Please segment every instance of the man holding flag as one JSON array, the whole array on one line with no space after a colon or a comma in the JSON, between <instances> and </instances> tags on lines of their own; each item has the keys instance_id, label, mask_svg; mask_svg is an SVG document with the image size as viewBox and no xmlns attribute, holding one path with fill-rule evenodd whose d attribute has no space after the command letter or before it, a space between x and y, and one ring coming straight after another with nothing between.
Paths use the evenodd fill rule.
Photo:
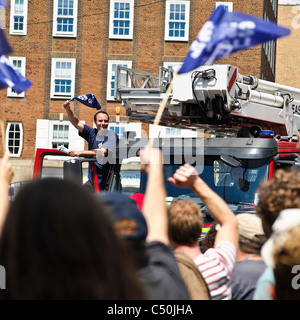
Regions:
<instances>
[{"instance_id":1,"label":"man holding flag","mask_svg":"<svg viewBox=\"0 0 300 320\"><path fill-rule=\"evenodd\" d=\"M107 157L109 152L114 152L117 144L118 138L116 133L108 129L109 119L108 113L104 111L97 111L94 117L94 122L97 128L93 128L82 123L72 110L70 101L66 101L63 105L67 113L68 118L74 127L78 130L78 134L88 142L88 150L72 150L68 152L72 157L79 156L96 156L97 160L95 163L97 177L100 191L105 189L110 166L109 162L104 160ZM91 190L95 190L91 165L89 163L88 176L89 180L84 186ZM75 100L81 101L79 98Z\"/></svg>"}]
</instances>

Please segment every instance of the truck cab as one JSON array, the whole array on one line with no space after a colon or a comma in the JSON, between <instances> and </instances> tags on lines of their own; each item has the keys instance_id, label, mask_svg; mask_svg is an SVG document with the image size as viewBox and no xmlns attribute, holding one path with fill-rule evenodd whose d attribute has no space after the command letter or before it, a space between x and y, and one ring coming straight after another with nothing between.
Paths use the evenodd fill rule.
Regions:
<instances>
[{"instance_id":1,"label":"truck cab","mask_svg":"<svg viewBox=\"0 0 300 320\"><path fill-rule=\"evenodd\" d=\"M260 182L271 180L274 168L274 160L278 154L278 146L275 139L247 138L226 139L222 138L159 138L153 140L153 147L161 148L163 156L165 183L167 191L166 203L181 199L190 199L196 202L202 207L202 202L192 191L172 186L167 179L173 175L178 167L187 162L196 167L199 176L217 193L227 202L233 211L254 211L257 198L256 190ZM115 152L107 160L111 164L111 168L107 183L106 191L118 191L129 194L140 192L145 193L147 177L141 170L138 154L140 149L146 146L148 139L121 139ZM72 158L55 149L37 149L34 170L34 178L43 178L44 160L48 158L63 157L62 172L61 178L69 179L75 182L83 184L85 164L97 162L96 158L78 157ZM204 213L210 218L210 214L203 208ZM283 161L282 158L276 161Z\"/></svg>"}]
</instances>

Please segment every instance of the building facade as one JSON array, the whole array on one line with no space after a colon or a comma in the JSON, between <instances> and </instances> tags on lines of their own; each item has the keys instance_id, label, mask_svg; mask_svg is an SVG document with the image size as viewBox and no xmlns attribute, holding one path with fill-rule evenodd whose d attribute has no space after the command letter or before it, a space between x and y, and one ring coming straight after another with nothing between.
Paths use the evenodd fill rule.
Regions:
<instances>
[{"instance_id":1,"label":"building facade","mask_svg":"<svg viewBox=\"0 0 300 320\"><path fill-rule=\"evenodd\" d=\"M300 80L299 76L300 70L300 60L299 51L300 47L299 43L300 29L300 0L279 0L278 5L278 23L290 29L291 33L289 37L283 38L277 43L277 53L276 76L276 82L293 87L300 88Z\"/></svg>"},{"instance_id":2,"label":"building facade","mask_svg":"<svg viewBox=\"0 0 300 320\"><path fill-rule=\"evenodd\" d=\"M158 73L159 66L176 66L182 62L197 34L216 6L223 4L230 10L239 11L272 21L277 21L277 0L258 0L248 1L238 0L221 2L208 0L49 0L8 0L9 5L5 10L5 31L14 51L8 57L13 63L34 85L28 90L18 95L10 89L0 91L0 116L4 123L6 135L6 144L11 154L16 173L14 181L30 179L36 147L55 148L62 144L71 149L84 149L86 145L66 118L63 102L75 96L90 93L94 94L104 110L111 115L110 128L116 131L121 137L124 130L135 130L139 136L152 133L154 129L145 124L128 122L125 113L125 109L121 107L120 121L117 121L115 110L121 105L114 100L115 81L115 71L118 64L147 72ZM276 45L274 41L232 54L229 58L216 62L237 65L241 74L251 75L273 81L275 77L275 57ZM74 106L75 112L83 122L93 127L93 115L95 111L75 101ZM163 128L165 135L181 135L180 130ZM2 151L2 141L0 145Z\"/></svg>"}]
</instances>

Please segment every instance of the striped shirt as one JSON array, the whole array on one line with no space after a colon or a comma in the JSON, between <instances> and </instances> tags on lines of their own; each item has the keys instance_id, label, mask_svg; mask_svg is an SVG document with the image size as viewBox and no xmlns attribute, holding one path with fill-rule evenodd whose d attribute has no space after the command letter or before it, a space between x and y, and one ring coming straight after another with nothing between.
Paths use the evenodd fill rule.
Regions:
<instances>
[{"instance_id":1,"label":"striped shirt","mask_svg":"<svg viewBox=\"0 0 300 320\"><path fill-rule=\"evenodd\" d=\"M235 264L237 249L231 242L227 241L222 241L214 248L208 249L204 254L200 254L197 258L194 259L195 264L197 265L203 276L209 288L211 294L212 300L231 300L232 295L231 291L230 280L230 276L232 271Z\"/></svg>"}]
</instances>

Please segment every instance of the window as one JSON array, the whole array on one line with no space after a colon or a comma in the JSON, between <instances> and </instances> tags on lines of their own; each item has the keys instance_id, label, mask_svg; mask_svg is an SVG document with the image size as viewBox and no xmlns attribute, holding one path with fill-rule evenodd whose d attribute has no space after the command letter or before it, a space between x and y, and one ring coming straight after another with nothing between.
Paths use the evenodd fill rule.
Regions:
<instances>
[{"instance_id":1,"label":"window","mask_svg":"<svg viewBox=\"0 0 300 320\"><path fill-rule=\"evenodd\" d=\"M52 138L52 148L56 148L55 149L59 146L62 145L67 148L69 148L69 124L58 123L58 124L53 123Z\"/></svg>"},{"instance_id":2,"label":"window","mask_svg":"<svg viewBox=\"0 0 300 320\"><path fill-rule=\"evenodd\" d=\"M7 149L9 150L11 158L12 157L20 157L22 149L23 143L23 130L22 123L20 122L9 122L6 129L6 141Z\"/></svg>"},{"instance_id":3,"label":"window","mask_svg":"<svg viewBox=\"0 0 300 320\"><path fill-rule=\"evenodd\" d=\"M110 24L109 37L112 39L133 39L133 30L134 8L134 0L110 0Z\"/></svg>"},{"instance_id":4,"label":"window","mask_svg":"<svg viewBox=\"0 0 300 320\"><path fill-rule=\"evenodd\" d=\"M167 0L166 3L165 31L165 40L176 41L188 41L189 31L189 25L190 1L171 1Z\"/></svg>"},{"instance_id":5,"label":"window","mask_svg":"<svg viewBox=\"0 0 300 320\"><path fill-rule=\"evenodd\" d=\"M125 126L121 126L120 124L113 124L115 125L111 125L108 127L110 128L108 129L113 131L118 135L119 139L122 139L123 138L123 134L125 131Z\"/></svg>"},{"instance_id":6,"label":"window","mask_svg":"<svg viewBox=\"0 0 300 320\"><path fill-rule=\"evenodd\" d=\"M59 145L63 145L70 150L84 150L84 140L78 135L78 131L69 121L53 120L42 119L38 119L36 129L36 148L52 148L56 149ZM84 123L84 121L81 122Z\"/></svg>"},{"instance_id":7,"label":"window","mask_svg":"<svg viewBox=\"0 0 300 320\"><path fill-rule=\"evenodd\" d=\"M172 69L176 72L179 70L182 65L182 62L164 62L163 66L165 67L163 68Z\"/></svg>"},{"instance_id":8,"label":"window","mask_svg":"<svg viewBox=\"0 0 300 320\"><path fill-rule=\"evenodd\" d=\"M60 58L52 58L51 82L51 98L70 98L74 96L75 80L75 69L76 59Z\"/></svg>"},{"instance_id":9,"label":"window","mask_svg":"<svg viewBox=\"0 0 300 320\"><path fill-rule=\"evenodd\" d=\"M26 57L14 57L10 56L8 59L15 67L20 73L21 74L25 77L26 59ZM22 98L25 97L25 91L19 94L16 93L12 88L8 87L7 92L7 97L18 97Z\"/></svg>"},{"instance_id":10,"label":"window","mask_svg":"<svg viewBox=\"0 0 300 320\"><path fill-rule=\"evenodd\" d=\"M278 0L271 0L272 9L273 9L275 19L277 16L277 12L278 4Z\"/></svg>"},{"instance_id":11,"label":"window","mask_svg":"<svg viewBox=\"0 0 300 320\"><path fill-rule=\"evenodd\" d=\"M216 3L215 7L217 8L218 6L222 5L226 8L224 9L231 12L233 11L233 3L231 2L216 2Z\"/></svg>"},{"instance_id":12,"label":"window","mask_svg":"<svg viewBox=\"0 0 300 320\"><path fill-rule=\"evenodd\" d=\"M10 34L15 35L26 35L27 33L27 16L28 4L28 0L11 0L10 22Z\"/></svg>"},{"instance_id":13,"label":"window","mask_svg":"<svg viewBox=\"0 0 300 320\"><path fill-rule=\"evenodd\" d=\"M271 40L263 43L263 48L267 57L271 69L273 76L275 73L275 58L276 46L276 42L275 40ZM265 11L264 16L264 20L269 21L269 19Z\"/></svg>"},{"instance_id":14,"label":"window","mask_svg":"<svg viewBox=\"0 0 300 320\"><path fill-rule=\"evenodd\" d=\"M120 65L124 67L131 68L132 66L132 62L130 61L113 60L109 60L108 63L108 68L107 87L107 100L114 100L115 88L115 79L116 75L117 65Z\"/></svg>"},{"instance_id":15,"label":"window","mask_svg":"<svg viewBox=\"0 0 300 320\"><path fill-rule=\"evenodd\" d=\"M54 0L53 13L53 36L66 37L76 37L77 33L77 14L78 0Z\"/></svg>"},{"instance_id":16,"label":"window","mask_svg":"<svg viewBox=\"0 0 300 320\"><path fill-rule=\"evenodd\" d=\"M135 132L135 138L140 138L141 136L141 123L136 123L132 122L126 123L128 122L112 123L114 122L110 123L108 129L113 131L118 135L119 139L123 139L124 138L123 133L126 132L130 131L131 132Z\"/></svg>"}]
</instances>

